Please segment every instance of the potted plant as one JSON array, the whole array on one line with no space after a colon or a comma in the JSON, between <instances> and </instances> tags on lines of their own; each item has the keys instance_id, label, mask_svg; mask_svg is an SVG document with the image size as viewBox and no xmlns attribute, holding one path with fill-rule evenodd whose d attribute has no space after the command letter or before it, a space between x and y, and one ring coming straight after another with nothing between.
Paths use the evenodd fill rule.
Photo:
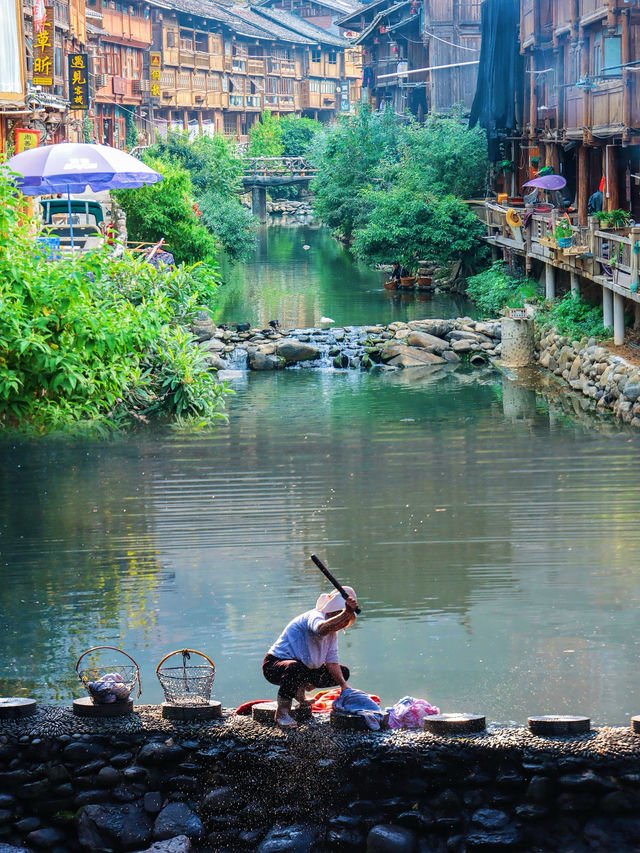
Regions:
<instances>
[{"instance_id":1,"label":"potted plant","mask_svg":"<svg viewBox=\"0 0 640 853\"><path fill-rule=\"evenodd\" d=\"M568 220L562 218L556 225L554 231L554 236L557 242L559 248L567 248L572 245L573 231L572 226Z\"/></svg>"},{"instance_id":2,"label":"potted plant","mask_svg":"<svg viewBox=\"0 0 640 853\"><path fill-rule=\"evenodd\" d=\"M598 220L602 227L612 229L624 229L628 227L632 215L629 212L622 209L615 209L610 211L599 211L594 214Z\"/></svg>"}]
</instances>

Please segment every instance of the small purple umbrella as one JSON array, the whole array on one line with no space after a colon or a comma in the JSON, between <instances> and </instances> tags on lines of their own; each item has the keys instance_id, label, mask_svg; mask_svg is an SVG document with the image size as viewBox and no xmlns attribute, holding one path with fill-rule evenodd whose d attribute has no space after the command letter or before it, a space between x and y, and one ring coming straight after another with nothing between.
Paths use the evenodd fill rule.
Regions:
<instances>
[{"instance_id":1,"label":"small purple umbrella","mask_svg":"<svg viewBox=\"0 0 640 853\"><path fill-rule=\"evenodd\" d=\"M123 188L136 188L162 180L162 175L131 155L109 146L94 144L66 142L31 149L14 156L7 161L6 168L19 175L15 184L26 195L40 195L67 192L72 250L74 249L70 192L83 193L88 186L95 191Z\"/></svg>"},{"instance_id":2,"label":"small purple umbrella","mask_svg":"<svg viewBox=\"0 0 640 853\"><path fill-rule=\"evenodd\" d=\"M523 184L523 187L535 187L547 190L558 190L564 188L567 182L566 182L565 178L559 175L547 175L535 178Z\"/></svg>"}]
</instances>

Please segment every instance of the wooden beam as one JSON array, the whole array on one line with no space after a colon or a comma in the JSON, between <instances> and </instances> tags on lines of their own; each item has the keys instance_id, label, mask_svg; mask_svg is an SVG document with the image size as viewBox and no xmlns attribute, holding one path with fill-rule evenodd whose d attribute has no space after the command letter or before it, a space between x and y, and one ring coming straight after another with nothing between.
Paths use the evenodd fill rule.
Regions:
<instances>
[{"instance_id":1,"label":"wooden beam","mask_svg":"<svg viewBox=\"0 0 640 853\"><path fill-rule=\"evenodd\" d=\"M584 227L588 222L588 217L587 206L589 194L588 173L588 151L585 146L581 144L578 148L577 169L577 203L579 224Z\"/></svg>"}]
</instances>

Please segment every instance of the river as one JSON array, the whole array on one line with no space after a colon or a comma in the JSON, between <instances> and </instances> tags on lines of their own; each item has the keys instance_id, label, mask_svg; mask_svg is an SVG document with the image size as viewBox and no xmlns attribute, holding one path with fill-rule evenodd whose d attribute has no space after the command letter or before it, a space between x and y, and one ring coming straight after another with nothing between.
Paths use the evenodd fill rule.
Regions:
<instances>
[{"instance_id":1,"label":"river","mask_svg":"<svg viewBox=\"0 0 640 853\"><path fill-rule=\"evenodd\" d=\"M209 432L152 431L111 441L58 439L2 440L0 486L0 632L0 693L64 702L82 694L74 670L78 656L93 645L122 645L141 665L144 703L163 700L154 669L165 653L184 646L205 651L217 664L214 696L228 706L276 694L260 675L261 658L287 620L311 606L327 585L308 557L315 551L357 592L363 612L355 627L340 636L341 658L352 670L352 683L391 703L407 694L424 697L444 710L482 713L498 723L525 722L528 714L585 713L597 724L623 724L640 710L640 692L636 678L640 493L638 470L640 437L527 380L517 383L495 371L458 368L435 380L428 369L382 375L297 369L238 377L228 407L229 423ZM322 258L299 271L269 234L265 242L279 253L244 266L247 293L266 281L264 300L223 304L224 316L263 322L273 314L307 323L323 312L343 324L428 314L430 303L389 303L362 268L351 269L339 251L341 280L332 279ZM292 232L289 240L331 247L326 231ZM440 314L458 313L441 296ZM356 292L353 318L348 317L349 296ZM314 269L326 284L314 291Z\"/></svg>"}]
</instances>

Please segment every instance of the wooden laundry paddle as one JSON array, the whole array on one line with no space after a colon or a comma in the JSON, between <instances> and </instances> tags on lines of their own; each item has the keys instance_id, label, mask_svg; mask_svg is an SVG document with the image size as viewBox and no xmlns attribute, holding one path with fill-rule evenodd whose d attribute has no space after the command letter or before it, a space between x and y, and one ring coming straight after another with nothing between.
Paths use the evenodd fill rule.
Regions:
<instances>
[{"instance_id":1,"label":"wooden laundry paddle","mask_svg":"<svg viewBox=\"0 0 640 853\"><path fill-rule=\"evenodd\" d=\"M337 590L345 600L349 597L349 595L330 571L317 555L312 554L311 559ZM361 610L359 607L355 607L355 614L360 614Z\"/></svg>"}]
</instances>

